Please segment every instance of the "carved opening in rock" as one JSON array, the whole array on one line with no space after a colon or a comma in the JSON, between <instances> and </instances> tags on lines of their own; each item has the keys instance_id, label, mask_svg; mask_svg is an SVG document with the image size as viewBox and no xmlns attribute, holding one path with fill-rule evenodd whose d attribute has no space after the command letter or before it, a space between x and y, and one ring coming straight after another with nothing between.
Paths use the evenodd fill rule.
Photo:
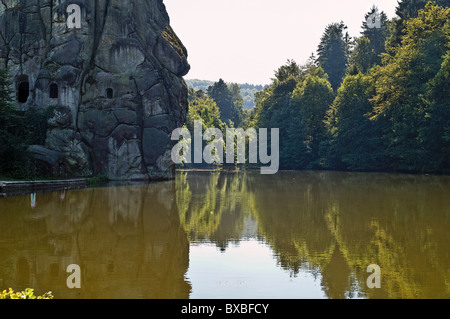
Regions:
<instances>
[{"instance_id":1,"label":"carved opening in rock","mask_svg":"<svg viewBox=\"0 0 450 319\"><path fill-rule=\"evenodd\" d=\"M49 95L51 99L57 99L59 96L59 89L57 84L55 83L51 83L49 89Z\"/></svg>"},{"instance_id":2,"label":"carved opening in rock","mask_svg":"<svg viewBox=\"0 0 450 319\"><path fill-rule=\"evenodd\" d=\"M26 103L28 99L29 95L29 85L28 76L24 75L23 75L18 78L17 96L17 101L20 103Z\"/></svg>"},{"instance_id":3,"label":"carved opening in rock","mask_svg":"<svg viewBox=\"0 0 450 319\"><path fill-rule=\"evenodd\" d=\"M107 88L106 91L106 95L108 99L112 99L114 96L114 92L112 88Z\"/></svg>"}]
</instances>

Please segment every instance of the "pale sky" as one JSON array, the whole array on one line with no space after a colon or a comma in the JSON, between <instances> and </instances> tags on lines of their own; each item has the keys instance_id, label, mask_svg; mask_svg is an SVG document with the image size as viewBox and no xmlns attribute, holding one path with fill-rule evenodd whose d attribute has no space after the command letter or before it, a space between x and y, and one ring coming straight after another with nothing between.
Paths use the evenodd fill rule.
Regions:
<instances>
[{"instance_id":1,"label":"pale sky","mask_svg":"<svg viewBox=\"0 0 450 319\"><path fill-rule=\"evenodd\" d=\"M300 64L305 63L311 54L316 51L325 27L330 23L343 21L347 25L350 36L355 37L360 35L364 15L375 5L387 14L388 18L394 17L397 0L316 0L312 1L298 0L163 0L170 17L172 27L188 50L188 60L192 69L185 78L217 81L220 77L226 82L261 84L269 84L275 71L289 59L293 59Z\"/></svg>"}]
</instances>

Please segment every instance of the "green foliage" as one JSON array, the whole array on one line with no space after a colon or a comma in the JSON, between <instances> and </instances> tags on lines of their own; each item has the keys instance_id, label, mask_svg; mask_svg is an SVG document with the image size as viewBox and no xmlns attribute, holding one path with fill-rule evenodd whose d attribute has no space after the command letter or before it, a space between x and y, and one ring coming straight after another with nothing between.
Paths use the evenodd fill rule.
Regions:
<instances>
[{"instance_id":1,"label":"green foliage","mask_svg":"<svg viewBox=\"0 0 450 319\"><path fill-rule=\"evenodd\" d=\"M2 160L0 162L0 174L4 174L10 177L17 178L34 178L34 171L33 162L27 150L29 145L44 145L45 143L48 125L47 122L52 116L54 108L49 107L42 110L31 108L24 112L20 112L14 109L10 110L7 114L0 115L0 122L6 123L0 127L0 156Z\"/></svg>"},{"instance_id":2,"label":"green foliage","mask_svg":"<svg viewBox=\"0 0 450 319\"><path fill-rule=\"evenodd\" d=\"M400 170L426 171L434 169L429 165L434 161L433 157L441 155L430 153L425 137L430 129L430 119L429 115L432 110L429 89L438 81L436 77L443 65L445 55L448 50L450 8L443 9L439 7L428 4L425 10L419 11L418 17L408 20L401 45L393 49L393 55L384 55L384 65L375 69L374 76L376 93L373 98L375 114L374 118L386 121L384 135L387 145L387 154L390 158L392 168ZM448 103L448 96L443 98Z\"/></svg>"},{"instance_id":3,"label":"green foliage","mask_svg":"<svg viewBox=\"0 0 450 319\"><path fill-rule=\"evenodd\" d=\"M239 87L236 85L230 87L221 79L213 85L208 88L207 92L209 97L211 97L216 103L220 110L222 122L226 122L228 126L232 126L232 122L237 128L243 120L243 104L242 97L239 91Z\"/></svg>"},{"instance_id":4,"label":"green foliage","mask_svg":"<svg viewBox=\"0 0 450 319\"><path fill-rule=\"evenodd\" d=\"M330 82L334 90L337 90L344 76L348 64L348 60L350 45L350 38L347 32L343 34L347 27L343 22L338 23L333 23L327 26L322 37L317 51L318 55L317 60L324 71L328 74Z\"/></svg>"},{"instance_id":5,"label":"green foliage","mask_svg":"<svg viewBox=\"0 0 450 319\"><path fill-rule=\"evenodd\" d=\"M276 71L272 85L255 95L257 104L256 113L251 119L256 126L280 128L280 166L284 169L301 169L318 168L367 171L387 170L415 172L450 172L450 9L447 1L437 1L441 6L421 1L401 1L397 10L402 23L402 31L397 35L397 20L390 22L382 11L381 16L381 28L371 28L364 22L362 37L356 40L347 68L345 60L349 45L348 36L344 34L345 27L344 23L328 25L319 45L318 65L311 59L306 65L300 66L290 60ZM338 88L335 97L328 84L328 79L334 89ZM375 7L365 15L366 19L375 13ZM397 36L401 37L396 41L392 40Z\"/></svg>"},{"instance_id":6,"label":"green foliage","mask_svg":"<svg viewBox=\"0 0 450 319\"><path fill-rule=\"evenodd\" d=\"M240 92L242 96L244 104L244 109L247 110L253 109L256 105L254 101L254 97L257 92L263 90L265 86L261 85L256 85L245 83L243 84L239 84L240 88Z\"/></svg>"},{"instance_id":7,"label":"green foliage","mask_svg":"<svg viewBox=\"0 0 450 319\"><path fill-rule=\"evenodd\" d=\"M298 149L303 149L307 152L300 154L297 152L290 152L297 163L297 168L314 168L319 166L319 152L320 146L325 138L326 133L326 129L323 121L327 111L334 98L334 92L328 80L315 75L308 75L304 81L298 84L292 95L290 103L292 121L289 131L291 136L297 136L291 142L290 148L297 143L303 145Z\"/></svg>"},{"instance_id":8,"label":"green foliage","mask_svg":"<svg viewBox=\"0 0 450 319\"><path fill-rule=\"evenodd\" d=\"M323 154L325 161L327 167L349 170L379 170L384 168L384 149L376 121L370 119L370 115L373 107L370 101L372 90L372 86L369 77L361 74L349 75L345 77L336 97L332 105L327 113L326 123L328 130L329 138L325 153Z\"/></svg>"},{"instance_id":9,"label":"green foliage","mask_svg":"<svg viewBox=\"0 0 450 319\"><path fill-rule=\"evenodd\" d=\"M440 69L434 78L428 83L427 98L430 106L426 115L428 122L428 129L423 131L424 144L428 153L431 154L429 163L429 168L436 171L450 172L450 106L449 102L450 92L450 49L445 56ZM449 28L449 22L446 27Z\"/></svg>"},{"instance_id":10,"label":"green foliage","mask_svg":"<svg viewBox=\"0 0 450 319\"><path fill-rule=\"evenodd\" d=\"M12 103L12 93L10 89L11 83L8 74L8 69L0 69L0 159L0 174L15 178L25 172L21 172L28 166L25 166L27 160L26 155L26 148L21 137L17 132L20 127L21 118L16 112Z\"/></svg>"},{"instance_id":11,"label":"green foliage","mask_svg":"<svg viewBox=\"0 0 450 319\"><path fill-rule=\"evenodd\" d=\"M373 6L371 10L364 16L364 20L362 26L363 31L361 32L362 36L355 41L355 46L350 56L349 60L350 64L356 66L359 72L366 73L371 67L381 64L381 54L386 52L385 47L385 43L388 36L389 28L389 22L387 16L382 10L380 13L377 7ZM379 25L375 25L369 26L366 21L371 18L378 20Z\"/></svg>"},{"instance_id":12,"label":"green foliage","mask_svg":"<svg viewBox=\"0 0 450 319\"><path fill-rule=\"evenodd\" d=\"M204 98L208 97L207 96L205 92L206 91L201 90L197 90L193 88L189 88L188 91L188 101L191 102L195 101L197 99Z\"/></svg>"},{"instance_id":13,"label":"green foliage","mask_svg":"<svg viewBox=\"0 0 450 319\"><path fill-rule=\"evenodd\" d=\"M220 111L215 101L211 98L207 96L202 95L201 93L197 93L196 96L200 96L193 100L189 104L189 108L186 125L191 132L193 132L194 126L194 122L197 120L202 120L204 128L218 128L222 130L226 130L226 124L222 122L221 117Z\"/></svg>"},{"instance_id":14,"label":"green foliage","mask_svg":"<svg viewBox=\"0 0 450 319\"><path fill-rule=\"evenodd\" d=\"M0 174L13 178L30 178L34 177L34 171L32 161L27 151L28 146L36 144L43 145L45 142L47 130L47 122L52 117L54 109L52 106L45 109L39 109L31 108L25 111L17 111L12 101L11 83L8 74L8 69L0 69L0 168Z\"/></svg>"},{"instance_id":15,"label":"green foliage","mask_svg":"<svg viewBox=\"0 0 450 319\"><path fill-rule=\"evenodd\" d=\"M287 60L286 64L280 67L275 73L275 79L271 79L274 81L282 82L286 82L290 77L296 78L300 78L301 73L301 69L299 65L293 60Z\"/></svg>"},{"instance_id":16,"label":"green foliage","mask_svg":"<svg viewBox=\"0 0 450 319\"><path fill-rule=\"evenodd\" d=\"M369 39L365 37L360 37L362 38L357 39L355 43L355 47L349 60L350 62L350 66L348 70L347 69L347 74L354 75L360 72L365 73L375 64L377 64L376 57L374 50Z\"/></svg>"},{"instance_id":17,"label":"green foliage","mask_svg":"<svg viewBox=\"0 0 450 319\"><path fill-rule=\"evenodd\" d=\"M48 292L40 296L36 296L34 293L34 289L27 288L25 291L18 292L14 292L14 290L10 288L8 289L10 290L5 290L2 292L0 292L0 299L54 299L54 297L52 294L52 292Z\"/></svg>"},{"instance_id":18,"label":"green foliage","mask_svg":"<svg viewBox=\"0 0 450 319\"><path fill-rule=\"evenodd\" d=\"M240 89L240 93L242 97L245 110L249 110L255 107L256 105L254 101L254 97L257 92L263 90L265 86L261 85L257 85L245 83L243 84L238 84ZM215 85L213 81L201 80L195 79L193 80L186 80L189 89L193 89L195 93L201 91L207 92L208 87ZM229 86L231 85L233 84L229 84Z\"/></svg>"},{"instance_id":19,"label":"green foliage","mask_svg":"<svg viewBox=\"0 0 450 319\"><path fill-rule=\"evenodd\" d=\"M194 130L194 125L195 121L202 120L203 130L210 128L217 128L221 131L223 136L225 136L226 128L228 127L226 123L222 122L221 117L221 113L216 103L213 99L208 96L201 90L197 91L190 89L190 96L189 107L186 124L186 128L193 134ZM202 150L208 141L203 141ZM196 167L206 165L192 164ZM192 141L185 140L184 143L191 143ZM190 160L191 163L193 163L193 156ZM187 144L184 146L189 147L189 145ZM220 166L217 162L216 166Z\"/></svg>"},{"instance_id":20,"label":"green foliage","mask_svg":"<svg viewBox=\"0 0 450 319\"><path fill-rule=\"evenodd\" d=\"M102 185L103 184L108 182L109 180L106 176L102 175L96 175L98 176L94 176L87 179L88 184L92 186Z\"/></svg>"},{"instance_id":21,"label":"green foliage","mask_svg":"<svg viewBox=\"0 0 450 319\"><path fill-rule=\"evenodd\" d=\"M205 92L207 91L208 87L214 85L214 81L202 80L196 79L192 79L190 80L185 80L186 83L189 89L194 89L194 91L198 91L201 90Z\"/></svg>"},{"instance_id":22,"label":"green foliage","mask_svg":"<svg viewBox=\"0 0 450 319\"><path fill-rule=\"evenodd\" d=\"M333 90L322 68L311 63L301 66L288 59L288 63L275 72L275 77L271 85L256 95L257 108L254 123L256 127L273 128L279 128L281 137L280 144L280 165L282 169L301 169L317 167L319 160L319 150L321 142L325 135L325 127L323 120L327 110L334 97Z\"/></svg>"},{"instance_id":23,"label":"green foliage","mask_svg":"<svg viewBox=\"0 0 450 319\"><path fill-rule=\"evenodd\" d=\"M354 44L354 48L351 53L349 58L349 62L351 66L350 70L347 70L347 74L355 75L354 68L359 72L363 73L367 73L369 69L376 65L381 65L381 55L386 52L385 47L385 43L388 36L389 28L389 22L387 16L383 11L379 12L377 7L373 6L371 10L365 15L362 27L363 29L361 37L355 40ZM367 20L372 17L379 20L380 26L370 26L367 24Z\"/></svg>"}]
</instances>

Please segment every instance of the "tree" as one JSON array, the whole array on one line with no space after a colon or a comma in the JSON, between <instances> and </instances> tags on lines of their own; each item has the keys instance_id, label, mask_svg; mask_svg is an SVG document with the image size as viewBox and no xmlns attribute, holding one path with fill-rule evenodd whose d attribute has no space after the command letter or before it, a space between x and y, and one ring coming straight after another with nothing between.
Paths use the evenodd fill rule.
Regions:
<instances>
[{"instance_id":1,"label":"tree","mask_svg":"<svg viewBox=\"0 0 450 319\"><path fill-rule=\"evenodd\" d=\"M299 83L293 92L290 104L291 113L288 132L290 140L289 146L291 150L287 150L291 155L291 161L296 164L296 168L315 168L319 167L319 152L321 143L324 141L326 134L326 128L324 124L325 115L334 98L334 93L331 85L326 78L316 75L308 75L303 82Z\"/></svg>"},{"instance_id":2,"label":"tree","mask_svg":"<svg viewBox=\"0 0 450 319\"><path fill-rule=\"evenodd\" d=\"M386 45L387 51L390 52L396 47L401 45L402 38L405 33L406 25L407 21L414 18L418 16L420 10L424 9L427 3L431 2L445 8L450 6L450 0L436 0L432 1L428 0L399 0L398 5L396 9L396 13L397 17L393 19L392 27Z\"/></svg>"},{"instance_id":3,"label":"tree","mask_svg":"<svg viewBox=\"0 0 450 319\"><path fill-rule=\"evenodd\" d=\"M429 170L433 155L429 150L429 146L425 143L430 127L430 112L436 112L431 105L438 106L444 100L448 105L448 96L439 98L439 94L429 92L430 87L439 87L438 83L443 83L437 79L446 81L444 57L448 54L450 8L441 8L430 3L426 6L425 10L420 10L417 18L410 19L406 22L406 26L401 45L392 49L393 54L386 54L383 60L383 66L375 69L373 75L376 93L373 99L375 106L375 118L386 122L384 135L387 145L387 153L390 157L391 167L395 169L420 171ZM433 101L426 99L431 94ZM438 75L443 67L442 76Z\"/></svg>"},{"instance_id":4,"label":"tree","mask_svg":"<svg viewBox=\"0 0 450 319\"><path fill-rule=\"evenodd\" d=\"M222 122L219 109L216 103L212 98L205 96L200 96L194 100L189 103L189 107L186 124L189 130L192 132L194 131L194 122L197 120L202 120L204 128L218 128L225 132L226 127L225 123Z\"/></svg>"},{"instance_id":5,"label":"tree","mask_svg":"<svg viewBox=\"0 0 450 319\"><path fill-rule=\"evenodd\" d=\"M231 94L233 105L233 109L234 119L232 119L235 125L236 126L240 126L245 119L246 112L245 114L244 109L244 100L241 94L241 90L239 84L235 83L228 84L228 88Z\"/></svg>"},{"instance_id":6,"label":"tree","mask_svg":"<svg viewBox=\"0 0 450 319\"><path fill-rule=\"evenodd\" d=\"M230 90L227 84L221 79L213 85L209 87L207 91L208 95L215 101L220 110L221 116L222 121L226 123L231 126L232 122L234 126L239 126L242 120L242 113L243 103L239 103L239 99Z\"/></svg>"},{"instance_id":7,"label":"tree","mask_svg":"<svg viewBox=\"0 0 450 319\"><path fill-rule=\"evenodd\" d=\"M362 27L363 29L361 38L356 39L354 48L349 59L352 66L356 67L358 72L366 73L369 69L375 65L381 65L381 54L385 52L385 44L388 33L388 20L386 14L383 12L379 12L377 7L375 5L365 16ZM372 20L370 24L368 24L368 20Z\"/></svg>"},{"instance_id":8,"label":"tree","mask_svg":"<svg viewBox=\"0 0 450 319\"><path fill-rule=\"evenodd\" d=\"M295 78L299 78L301 74L301 69L299 65L293 60L288 59L285 65L281 66L275 73L275 78L271 80L273 81L284 82L288 80L291 77Z\"/></svg>"},{"instance_id":9,"label":"tree","mask_svg":"<svg viewBox=\"0 0 450 319\"><path fill-rule=\"evenodd\" d=\"M301 169L317 167L319 160L319 147L324 136L325 128L323 121L327 110L334 98L334 94L325 72L310 59L305 65L298 65L290 60L276 71L272 84L255 94L256 108L256 114L252 123L257 127L270 128L278 128L280 133L280 168L285 169Z\"/></svg>"},{"instance_id":10,"label":"tree","mask_svg":"<svg viewBox=\"0 0 450 319\"><path fill-rule=\"evenodd\" d=\"M291 119L290 102L291 96L299 81L299 76L301 73L300 68L293 60L289 60L286 64L278 68L275 72L275 78L272 79L272 84L268 86L263 90L255 93L256 113L251 125L261 128L278 128L280 136L280 164L282 168L292 168L292 157L289 156L289 150L294 147L290 142L290 138L288 132L289 124Z\"/></svg>"},{"instance_id":11,"label":"tree","mask_svg":"<svg viewBox=\"0 0 450 319\"><path fill-rule=\"evenodd\" d=\"M338 23L333 23L327 26L323 34L317 51L318 55L317 61L326 73L328 74L329 80L334 90L337 90L345 74L347 68L350 45L350 38L347 32L343 34L347 27L343 22Z\"/></svg>"},{"instance_id":12,"label":"tree","mask_svg":"<svg viewBox=\"0 0 450 319\"><path fill-rule=\"evenodd\" d=\"M187 116L186 125L187 129L191 132L191 139L194 132L194 127L195 121L202 121L202 126L203 130L211 128L216 128L221 131L223 136L225 136L227 125L221 120L221 116L220 111L216 103L212 98L205 96L202 90L194 91L196 90L191 89L190 96L198 96L194 99L189 101L189 107ZM191 163L194 163L194 150L191 153L191 158L186 160ZM202 145L201 149L203 150L205 146L209 141L204 141L202 138ZM198 166L205 166L204 162L203 164L192 164ZM192 141L190 141L191 145L190 146L192 149L193 145Z\"/></svg>"},{"instance_id":13,"label":"tree","mask_svg":"<svg viewBox=\"0 0 450 319\"><path fill-rule=\"evenodd\" d=\"M198 99L205 98L207 97L206 93L202 90L197 90L193 88L189 88L188 91L188 101L191 102L192 102Z\"/></svg>"},{"instance_id":14,"label":"tree","mask_svg":"<svg viewBox=\"0 0 450 319\"><path fill-rule=\"evenodd\" d=\"M430 155L429 170L433 171L450 173L450 105L449 101L450 93L450 50L448 50L440 69L435 78L430 81L428 93L427 97L430 103L430 107L427 116L429 123L428 129L424 133L424 143ZM447 22L447 29L450 25Z\"/></svg>"},{"instance_id":15,"label":"tree","mask_svg":"<svg viewBox=\"0 0 450 319\"><path fill-rule=\"evenodd\" d=\"M378 55L385 51L385 43L388 30L388 17L384 11L379 11L378 7L373 6L370 11L366 13L363 21L362 26L363 31L361 33L363 37L369 39L376 54ZM371 23L369 25L368 22L372 19ZM376 22L374 24L373 18Z\"/></svg>"},{"instance_id":16,"label":"tree","mask_svg":"<svg viewBox=\"0 0 450 319\"><path fill-rule=\"evenodd\" d=\"M326 159L326 166L346 170L376 170L385 168L384 147L376 121L370 119L373 107L370 99L372 96L372 84L368 76L360 73L356 75L349 75L345 77L336 97L333 103L327 113L326 123L330 139L326 151L323 155Z\"/></svg>"}]
</instances>

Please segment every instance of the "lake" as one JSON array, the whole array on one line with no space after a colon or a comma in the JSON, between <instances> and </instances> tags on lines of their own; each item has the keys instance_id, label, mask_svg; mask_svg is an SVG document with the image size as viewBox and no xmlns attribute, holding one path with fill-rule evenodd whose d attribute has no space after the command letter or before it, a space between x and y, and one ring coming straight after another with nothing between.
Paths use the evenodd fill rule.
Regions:
<instances>
[{"instance_id":1,"label":"lake","mask_svg":"<svg viewBox=\"0 0 450 319\"><path fill-rule=\"evenodd\" d=\"M36 207L31 207L32 194L0 198L0 289L13 288L18 291L31 286L39 295L51 290L56 298L174 298L178 299L217 298L267 299L316 298L450 298L450 177L370 173L319 172L280 172L275 175L260 175L259 171L235 172L190 172L177 172L176 180L149 184L115 185L36 194ZM68 289L66 282L68 276L67 267L73 264L80 265L81 289ZM367 272L368 265L379 265L379 288L369 288L367 282L372 273Z\"/></svg>"}]
</instances>

